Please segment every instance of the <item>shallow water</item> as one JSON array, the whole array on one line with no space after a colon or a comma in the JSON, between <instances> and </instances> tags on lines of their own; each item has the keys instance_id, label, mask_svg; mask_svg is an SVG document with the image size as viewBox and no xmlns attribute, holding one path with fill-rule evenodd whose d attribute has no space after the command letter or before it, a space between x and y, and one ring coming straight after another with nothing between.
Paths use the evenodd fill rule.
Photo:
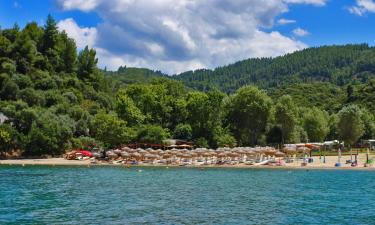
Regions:
<instances>
[{"instance_id":1,"label":"shallow water","mask_svg":"<svg viewBox=\"0 0 375 225\"><path fill-rule=\"evenodd\" d=\"M375 172L369 171L312 170L282 170L226 169L156 168L85 167L13 166L0 166L0 224L341 224L375 224Z\"/></svg>"}]
</instances>

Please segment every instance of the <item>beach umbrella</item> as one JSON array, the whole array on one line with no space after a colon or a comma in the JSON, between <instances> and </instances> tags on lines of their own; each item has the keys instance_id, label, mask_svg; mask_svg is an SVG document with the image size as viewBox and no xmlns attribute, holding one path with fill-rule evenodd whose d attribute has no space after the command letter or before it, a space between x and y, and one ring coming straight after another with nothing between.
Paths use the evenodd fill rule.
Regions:
<instances>
[{"instance_id":1,"label":"beach umbrella","mask_svg":"<svg viewBox=\"0 0 375 225\"><path fill-rule=\"evenodd\" d=\"M113 152L114 154L121 155L122 151L120 149L117 149L113 150Z\"/></svg>"},{"instance_id":2,"label":"beach umbrella","mask_svg":"<svg viewBox=\"0 0 375 225\"><path fill-rule=\"evenodd\" d=\"M278 151L275 153L276 158L277 157L285 157L285 153Z\"/></svg>"},{"instance_id":3,"label":"beach umbrella","mask_svg":"<svg viewBox=\"0 0 375 225\"><path fill-rule=\"evenodd\" d=\"M228 155L225 153L220 153L216 156L219 158L224 158Z\"/></svg>"},{"instance_id":4,"label":"beach umbrella","mask_svg":"<svg viewBox=\"0 0 375 225\"><path fill-rule=\"evenodd\" d=\"M145 157L146 158L150 159L154 159L158 158L158 156L153 154L146 154Z\"/></svg>"},{"instance_id":5,"label":"beach umbrella","mask_svg":"<svg viewBox=\"0 0 375 225\"><path fill-rule=\"evenodd\" d=\"M192 155L190 154L184 154L180 157L188 159L186 158L192 158Z\"/></svg>"},{"instance_id":6,"label":"beach umbrella","mask_svg":"<svg viewBox=\"0 0 375 225\"><path fill-rule=\"evenodd\" d=\"M143 149L141 150L140 150L137 152L143 155L150 153L149 152L149 151Z\"/></svg>"},{"instance_id":7,"label":"beach umbrella","mask_svg":"<svg viewBox=\"0 0 375 225\"><path fill-rule=\"evenodd\" d=\"M134 153L138 151L135 149L128 149L127 152L130 153Z\"/></svg>"},{"instance_id":8,"label":"beach umbrella","mask_svg":"<svg viewBox=\"0 0 375 225\"><path fill-rule=\"evenodd\" d=\"M118 155L116 154L112 151L108 151L106 154L109 159L114 159L118 158Z\"/></svg>"},{"instance_id":9,"label":"beach umbrella","mask_svg":"<svg viewBox=\"0 0 375 225\"><path fill-rule=\"evenodd\" d=\"M172 157L172 155L170 154L163 154L162 158L164 159L168 159Z\"/></svg>"},{"instance_id":10,"label":"beach umbrella","mask_svg":"<svg viewBox=\"0 0 375 225\"><path fill-rule=\"evenodd\" d=\"M130 150L130 148L125 146L126 147L122 147L121 150L126 151Z\"/></svg>"},{"instance_id":11,"label":"beach umbrella","mask_svg":"<svg viewBox=\"0 0 375 225\"><path fill-rule=\"evenodd\" d=\"M121 155L123 158L129 158L130 156L130 154L126 152L122 152Z\"/></svg>"},{"instance_id":12,"label":"beach umbrella","mask_svg":"<svg viewBox=\"0 0 375 225\"><path fill-rule=\"evenodd\" d=\"M161 149L158 149L156 150L157 154L163 154L165 152Z\"/></svg>"},{"instance_id":13,"label":"beach umbrella","mask_svg":"<svg viewBox=\"0 0 375 225\"><path fill-rule=\"evenodd\" d=\"M140 159L141 158L141 154L136 152L132 153L131 152L130 156L136 159Z\"/></svg>"}]
</instances>

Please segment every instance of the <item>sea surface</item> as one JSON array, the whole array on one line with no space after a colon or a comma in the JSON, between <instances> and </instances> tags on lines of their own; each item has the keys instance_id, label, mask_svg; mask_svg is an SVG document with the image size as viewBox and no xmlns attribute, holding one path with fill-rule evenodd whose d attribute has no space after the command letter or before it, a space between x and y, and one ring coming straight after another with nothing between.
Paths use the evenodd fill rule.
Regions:
<instances>
[{"instance_id":1,"label":"sea surface","mask_svg":"<svg viewBox=\"0 0 375 225\"><path fill-rule=\"evenodd\" d=\"M223 169L169 168L75 167L29 166L0 166L0 224L322 224L375 224L375 171L312 170Z\"/></svg>"}]
</instances>

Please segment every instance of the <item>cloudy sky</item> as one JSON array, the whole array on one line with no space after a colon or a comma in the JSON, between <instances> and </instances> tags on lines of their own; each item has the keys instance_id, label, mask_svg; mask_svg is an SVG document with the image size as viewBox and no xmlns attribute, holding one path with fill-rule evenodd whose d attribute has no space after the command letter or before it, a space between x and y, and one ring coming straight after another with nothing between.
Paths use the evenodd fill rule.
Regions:
<instances>
[{"instance_id":1,"label":"cloudy sky","mask_svg":"<svg viewBox=\"0 0 375 225\"><path fill-rule=\"evenodd\" d=\"M34 21L43 24L48 13L55 17L61 30L65 30L74 39L80 49L87 45L96 49L100 66L115 70L121 65L150 68L172 74L200 68L213 68L251 57L265 57L281 55L308 47L332 44L363 43L375 44L375 0L370 0L0 0L0 24L2 28L10 27L16 22L21 26L30 21Z\"/></svg>"}]
</instances>

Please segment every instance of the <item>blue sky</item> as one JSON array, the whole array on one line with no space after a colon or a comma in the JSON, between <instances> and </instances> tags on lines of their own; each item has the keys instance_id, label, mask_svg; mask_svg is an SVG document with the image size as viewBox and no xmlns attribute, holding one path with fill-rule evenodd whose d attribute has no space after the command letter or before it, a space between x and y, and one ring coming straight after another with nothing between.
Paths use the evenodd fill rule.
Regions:
<instances>
[{"instance_id":1,"label":"blue sky","mask_svg":"<svg viewBox=\"0 0 375 225\"><path fill-rule=\"evenodd\" d=\"M160 70L171 74L197 68L211 68L232 63L238 60L254 57L276 56L313 46L354 43L368 43L375 46L375 32L373 28L375 21L375 4L373 0L239 0L207 0L203 1L187 0L110 0L0 0L0 26L5 29L17 22L22 28L27 22L34 21L43 24L47 15L52 14L59 23L59 27L75 39L79 48L88 45L97 49L100 66L115 69L121 65L144 67Z\"/></svg>"}]
</instances>

